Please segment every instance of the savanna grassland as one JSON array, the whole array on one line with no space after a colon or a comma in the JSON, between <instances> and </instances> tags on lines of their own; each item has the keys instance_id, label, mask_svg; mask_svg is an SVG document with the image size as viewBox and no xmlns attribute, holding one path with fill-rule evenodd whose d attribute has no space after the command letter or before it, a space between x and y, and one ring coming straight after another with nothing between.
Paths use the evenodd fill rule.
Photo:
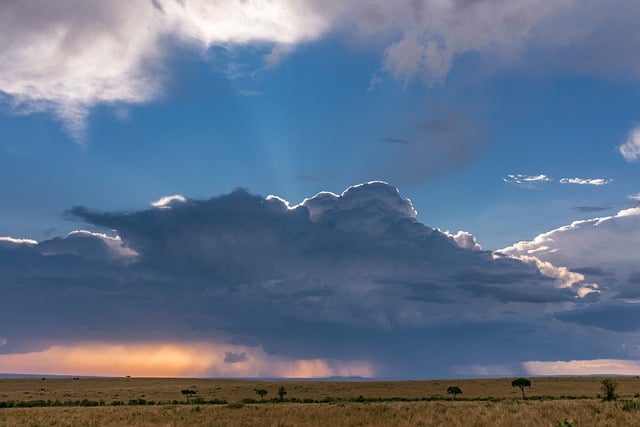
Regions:
<instances>
[{"instance_id":1,"label":"savanna grassland","mask_svg":"<svg viewBox=\"0 0 640 427\"><path fill-rule=\"evenodd\" d=\"M269 381L247 380L124 378L76 379L0 379L0 426L173 426L192 425L215 426L479 426L589 426L594 425L625 426L640 425L640 378L616 377L618 401L604 402L599 397L602 378L586 377L561 378L532 378L532 387L526 389L527 400L523 400L520 389L511 386L512 378L464 380L399 381ZM459 386L463 392L454 402L447 393L448 386ZM255 392L260 389L268 391L263 401ZM278 391L283 386L287 392L279 402ZM12 407L2 407L2 402L13 402ZM183 393L187 389L194 393Z\"/></svg>"}]
</instances>

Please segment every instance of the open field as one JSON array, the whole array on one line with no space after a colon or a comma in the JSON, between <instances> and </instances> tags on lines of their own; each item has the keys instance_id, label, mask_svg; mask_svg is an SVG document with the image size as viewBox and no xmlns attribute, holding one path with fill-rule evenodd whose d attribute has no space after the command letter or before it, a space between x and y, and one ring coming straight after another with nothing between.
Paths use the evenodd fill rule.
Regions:
<instances>
[{"instance_id":1,"label":"open field","mask_svg":"<svg viewBox=\"0 0 640 427\"><path fill-rule=\"evenodd\" d=\"M511 387L511 378L466 380L403 381L267 381L245 380L116 378L94 379L0 379L0 401L76 401L85 399L105 402L103 407L63 406L20 408L0 408L0 426L73 426L77 425L98 426L204 425L227 426L261 425L266 426L318 426L322 425L351 426L388 425L407 426L452 425L479 426L500 425L565 426L564 419L572 426L597 425L640 425L640 402L636 395L640 390L640 378L628 377L615 378L621 399L617 402L602 402L597 398L602 378L584 377L578 378L532 378L532 388L526 390L530 400L522 401L519 389ZM287 389L286 400L328 401L328 403L237 403L244 399L260 399L253 390L262 388L268 391L266 400L275 399L280 385ZM200 399L230 402L226 404L204 404L174 405L172 401L185 402L181 390L194 389ZM452 385L458 385L464 392L456 401L437 399L449 399L445 390ZM367 400L392 398L407 399L436 399L431 401L392 401L372 402ZM129 400L143 399L155 405L128 405ZM113 401L125 404L111 407Z\"/></svg>"},{"instance_id":2,"label":"open field","mask_svg":"<svg viewBox=\"0 0 640 427\"><path fill-rule=\"evenodd\" d=\"M471 402L467 401L445 402L340 403L336 404L266 404L246 405L236 408L223 405L171 405L155 406L18 408L0 409L0 425L5 426L173 426L377 426L574 426L640 426L640 410L623 411L618 403L608 403L592 400L557 400L535 401L504 400L497 402Z\"/></svg>"},{"instance_id":3,"label":"open field","mask_svg":"<svg viewBox=\"0 0 640 427\"><path fill-rule=\"evenodd\" d=\"M258 388L267 389L266 399L274 398L279 387L284 385L288 391L286 398L322 400L327 397L342 399L356 398L362 396L369 398L387 398L398 397L410 399L429 397L448 397L446 392L447 386L458 385L463 391L459 399L516 398L521 397L520 390L511 386L512 378L460 380L393 381L280 381L162 378L118 378L42 379L38 378L20 379L0 379L0 401L15 400L103 400L108 403L115 400L128 402L131 398L158 401L184 400L181 389L197 389L197 395L207 400L218 399L233 402L248 398L260 399L253 390ZM543 377L532 379L532 387L526 390L527 397L550 397L557 398L565 396L596 398L600 391L601 377ZM640 391L640 377L619 377L614 379L618 383L617 391L621 398L631 398Z\"/></svg>"}]
</instances>

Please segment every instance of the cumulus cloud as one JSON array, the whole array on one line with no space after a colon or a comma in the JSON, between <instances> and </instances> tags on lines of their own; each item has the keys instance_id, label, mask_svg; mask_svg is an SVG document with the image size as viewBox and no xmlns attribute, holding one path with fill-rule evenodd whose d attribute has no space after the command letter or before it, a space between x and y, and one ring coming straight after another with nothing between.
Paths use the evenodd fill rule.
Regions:
<instances>
[{"instance_id":1,"label":"cumulus cloud","mask_svg":"<svg viewBox=\"0 0 640 427\"><path fill-rule=\"evenodd\" d=\"M636 127L630 131L628 136L626 142L619 147L619 152L624 158L626 160L630 162L635 161L640 157L640 127Z\"/></svg>"},{"instance_id":2,"label":"cumulus cloud","mask_svg":"<svg viewBox=\"0 0 640 427\"><path fill-rule=\"evenodd\" d=\"M629 195L628 198L630 200L637 203L640 203L640 193L636 193L636 194Z\"/></svg>"},{"instance_id":3,"label":"cumulus cloud","mask_svg":"<svg viewBox=\"0 0 640 427\"><path fill-rule=\"evenodd\" d=\"M612 179L598 178L592 178L588 179L575 177L573 178L562 178L558 181L562 184L570 184L585 185L600 186L608 184L612 182Z\"/></svg>"},{"instance_id":4,"label":"cumulus cloud","mask_svg":"<svg viewBox=\"0 0 640 427\"><path fill-rule=\"evenodd\" d=\"M0 92L9 107L18 113L49 112L60 118L73 136L79 139L85 134L86 119L94 105L140 104L162 96L165 82L171 76L165 66L172 49L189 49L197 55L214 46L234 47L250 45L261 47L266 67L273 67L300 44L315 41L332 34L347 40L352 47L373 46L380 53L380 70L372 70L376 81L384 73L403 83L418 79L430 85L442 83L458 58L470 53L478 54L496 67L515 66L539 68L540 63L581 72L625 71L640 75L640 64L636 59L636 28L640 7L623 1L605 5L595 0L544 2L534 0L448 1L435 0L382 2L375 0L353 2L308 0L250 1L154 0L145 2L84 0L0 2ZM637 158L637 145L629 142L620 148L626 157Z\"/></svg>"},{"instance_id":5,"label":"cumulus cloud","mask_svg":"<svg viewBox=\"0 0 640 427\"><path fill-rule=\"evenodd\" d=\"M532 256L555 265L566 267L573 271L584 273L588 281L597 281L601 289L607 289L608 298L620 297L618 298L631 297L637 293L633 289L631 277L639 271L638 265L637 248L640 237L640 208L633 208L620 211L614 215L578 221L539 235L531 241L520 242L498 251L511 256Z\"/></svg>"},{"instance_id":6,"label":"cumulus cloud","mask_svg":"<svg viewBox=\"0 0 640 427\"><path fill-rule=\"evenodd\" d=\"M591 359L605 356L600 351L614 339L609 336L598 342L581 339L584 322L568 322L560 318L596 301L585 289L597 290L577 274L545 261L533 262L482 251L469 232L445 233L420 223L410 200L401 197L397 189L380 181L350 187L340 194L322 192L295 205L275 196L265 198L240 190L207 200L190 200L167 209L152 208L135 212L96 212L79 206L69 212L97 228L112 230L118 237L81 231L35 244L0 246L0 335L8 341L0 349L6 361L32 360L31 369L48 360L51 374L71 354L124 354L119 345L138 355L169 345L187 360L202 353L201 343L212 346L206 367L198 367L198 375L214 375L241 368L236 375L285 375L277 366L311 363L318 375L351 373L401 377L459 375L453 366L514 364L527 360ZM480 352L432 352L453 345L484 349ZM512 346L513 340L525 338L532 344L527 351ZM134 369L123 355L122 370ZM270 361L264 369L254 366L262 359ZM154 343L150 348L134 347L140 343ZM572 354L563 352L569 342ZM10 320L21 317L19 325Z\"/></svg>"},{"instance_id":7,"label":"cumulus cloud","mask_svg":"<svg viewBox=\"0 0 640 427\"><path fill-rule=\"evenodd\" d=\"M447 231L442 232L449 237L460 247L465 249L476 250L482 250L481 246L477 242L475 236L467 231L460 230L455 234L451 233Z\"/></svg>"},{"instance_id":8,"label":"cumulus cloud","mask_svg":"<svg viewBox=\"0 0 640 427\"><path fill-rule=\"evenodd\" d=\"M507 176L502 178L504 182L517 185L524 186L531 186L538 183L550 182L552 179L546 175L542 174L535 175L517 174L508 174Z\"/></svg>"}]
</instances>

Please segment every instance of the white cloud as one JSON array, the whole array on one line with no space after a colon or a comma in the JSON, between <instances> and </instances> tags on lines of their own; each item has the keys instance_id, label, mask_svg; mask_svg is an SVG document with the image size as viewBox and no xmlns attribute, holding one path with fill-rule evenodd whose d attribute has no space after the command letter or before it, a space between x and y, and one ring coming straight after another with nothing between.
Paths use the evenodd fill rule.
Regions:
<instances>
[{"instance_id":1,"label":"white cloud","mask_svg":"<svg viewBox=\"0 0 640 427\"><path fill-rule=\"evenodd\" d=\"M635 202L640 202L640 193L636 193L628 196L628 199Z\"/></svg>"},{"instance_id":2,"label":"white cloud","mask_svg":"<svg viewBox=\"0 0 640 427\"><path fill-rule=\"evenodd\" d=\"M452 233L447 230L447 231L442 232L449 237L460 247L464 249L477 250L482 250L481 246L477 243L476 238L473 234L466 231L460 230L455 234Z\"/></svg>"},{"instance_id":3,"label":"white cloud","mask_svg":"<svg viewBox=\"0 0 640 427\"><path fill-rule=\"evenodd\" d=\"M640 361L636 360L604 359L595 359L593 360L548 361L529 361L523 363L523 367L529 375L548 375L550 376L563 375L640 375Z\"/></svg>"},{"instance_id":4,"label":"white cloud","mask_svg":"<svg viewBox=\"0 0 640 427\"><path fill-rule=\"evenodd\" d=\"M142 103L161 95L164 77L159 70L166 54L165 39L170 36L205 49L214 44L239 44L250 43L292 44L319 37L327 27L324 17L312 9L313 5L294 1L268 2L256 0L241 3L226 1L213 3L205 1L139 1L117 0L106 2L92 0L44 1L27 0L13 3L3 2L0 8L0 39L0 93L8 97L8 102L17 112L28 113L45 111L53 113L61 119L74 138L82 139L89 110L95 104Z\"/></svg>"},{"instance_id":5,"label":"white cloud","mask_svg":"<svg viewBox=\"0 0 640 427\"><path fill-rule=\"evenodd\" d=\"M151 206L162 209L170 208L173 204L178 203L184 203L188 200L184 196L177 194L169 196L164 196L157 200L151 203Z\"/></svg>"},{"instance_id":6,"label":"white cloud","mask_svg":"<svg viewBox=\"0 0 640 427\"><path fill-rule=\"evenodd\" d=\"M442 83L458 57L473 52L487 57L496 67L526 64L549 52L549 63L570 61L572 69L590 72L594 66L628 70L640 75L640 63L636 58L636 25L640 7L624 2L604 5L595 0L542 2L534 0L457 1L451 0L401 0L390 2L371 0L348 2L337 0L249 0L241 2L229 0L213 2L202 0L109 1L89 0L23 0L18 2L3 2L0 7L0 93L10 108L19 113L49 112L61 119L70 133L79 140L84 136L86 120L93 106L144 103L161 96L168 76L164 64L170 47L191 48L196 54L216 45L230 46L257 45L271 51L264 58L265 65L273 67L300 44L316 41L333 31L355 48L362 44L375 47L380 53L382 68L393 78L403 82L418 78L428 84ZM637 159L638 147L635 130L620 150L627 159ZM594 54L607 60L593 61Z\"/></svg>"},{"instance_id":7,"label":"white cloud","mask_svg":"<svg viewBox=\"0 0 640 427\"><path fill-rule=\"evenodd\" d=\"M118 236L112 237L102 233L91 232L86 230L76 230L68 233L68 237L72 238L77 237L88 239L92 239L92 238L101 240L107 247L112 255L117 258L125 258L132 259L137 257L138 255L135 251L125 245L121 238Z\"/></svg>"},{"instance_id":8,"label":"white cloud","mask_svg":"<svg viewBox=\"0 0 640 427\"><path fill-rule=\"evenodd\" d=\"M627 138L626 142L619 147L619 151L624 158L626 160L630 162L638 160L640 157L640 125L631 130Z\"/></svg>"},{"instance_id":9,"label":"white cloud","mask_svg":"<svg viewBox=\"0 0 640 427\"><path fill-rule=\"evenodd\" d=\"M612 182L612 179L598 178L594 178L588 179L575 177L573 178L562 178L558 181L563 184L570 184L585 185L600 186L608 184Z\"/></svg>"},{"instance_id":10,"label":"white cloud","mask_svg":"<svg viewBox=\"0 0 640 427\"><path fill-rule=\"evenodd\" d=\"M540 183L549 182L553 180L551 178L543 174L534 175L518 174L509 174L505 177L503 177L503 181L507 183L519 185L530 185Z\"/></svg>"},{"instance_id":11,"label":"white cloud","mask_svg":"<svg viewBox=\"0 0 640 427\"><path fill-rule=\"evenodd\" d=\"M36 245L39 243L35 240L31 239L27 239L8 237L0 237L0 242L4 242L17 245Z\"/></svg>"},{"instance_id":12,"label":"white cloud","mask_svg":"<svg viewBox=\"0 0 640 427\"><path fill-rule=\"evenodd\" d=\"M589 270L596 268L615 279L611 283L611 278L607 279L610 287L617 288L626 285L630 275L638 271L638 261L637 250L640 239L640 208L632 208L619 211L616 215L577 221L570 224L539 235L531 241L523 241L498 251L513 256L534 256L540 260L547 261L560 266L565 266L572 270L585 268Z\"/></svg>"}]
</instances>

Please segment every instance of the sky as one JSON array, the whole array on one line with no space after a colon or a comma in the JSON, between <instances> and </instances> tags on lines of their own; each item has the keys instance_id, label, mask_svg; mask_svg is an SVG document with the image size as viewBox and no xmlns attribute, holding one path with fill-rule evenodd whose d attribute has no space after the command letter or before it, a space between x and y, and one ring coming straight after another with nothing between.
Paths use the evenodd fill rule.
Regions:
<instances>
[{"instance_id":1,"label":"sky","mask_svg":"<svg viewBox=\"0 0 640 427\"><path fill-rule=\"evenodd\" d=\"M397 0L288 0L113 0L0 0L0 197L0 373L225 377L320 377L431 378L563 374L640 374L640 56L638 52L640 4L631 0Z\"/></svg>"}]
</instances>

